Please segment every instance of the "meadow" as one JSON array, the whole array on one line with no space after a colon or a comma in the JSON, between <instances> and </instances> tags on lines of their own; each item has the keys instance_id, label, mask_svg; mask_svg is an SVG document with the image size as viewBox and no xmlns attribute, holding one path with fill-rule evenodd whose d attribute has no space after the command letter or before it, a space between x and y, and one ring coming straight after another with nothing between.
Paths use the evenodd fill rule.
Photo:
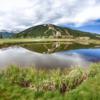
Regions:
<instances>
[{"instance_id":1,"label":"meadow","mask_svg":"<svg viewBox=\"0 0 100 100\"><path fill-rule=\"evenodd\" d=\"M93 39L87 40L82 39L84 40L80 39L82 40L75 38L77 39L72 39L68 38L70 39L64 39L58 38L54 39L56 38L52 39L54 38L42 38L36 37L38 38L21 38L23 39L19 38L15 38L9 39L10 38L6 39L0 39L0 45L1 45L9 43L11 44L16 43L33 43L40 42L38 43L43 42L69 42L80 43L80 42L84 44L84 42L88 44L90 43L95 44L100 44L100 41L96 39L97 40Z\"/></svg>"},{"instance_id":2,"label":"meadow","mask_svg":"<svg viewBox=\"0 0 100 100\"><path fill-rule=\"evenodd\" d=\"M48 69L50 70L44 69L37 69L33 67L23 67L13 66L8 67L5 69L1 69L0 72L0 100L100 100L100 63L96 64L93 64L84 68L82 67L75 67L63 69Z\"/></svg>"},{"instance_id":3,"label":"meadow","mask_svg":"<svg viewBox=\"0 0 100 100\"><path fill-rule=\"evenodd\" d=\"M19 38L17 39L0 39L0 44L9 43L27 43L32 42L30 43L34 42L32 43L37 42L53 42L57 41L58 42L69 41L73 41L73 39L56 39L42 38L22 38L24 39Z\"/></svg>"}]
</instances>

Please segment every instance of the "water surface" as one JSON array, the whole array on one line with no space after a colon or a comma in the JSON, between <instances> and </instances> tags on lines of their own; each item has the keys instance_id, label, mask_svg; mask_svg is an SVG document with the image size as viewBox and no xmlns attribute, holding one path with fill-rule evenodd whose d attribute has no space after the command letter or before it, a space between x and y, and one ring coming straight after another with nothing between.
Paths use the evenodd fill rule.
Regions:
<instances>
[{"instance_id":1,"label":"water surface","mask_svg":"<svg viewBox=\"0 0 100 100\"><path fill-rule=\"evenodd\" d=\"M86 67L90 64L94 62L100 62L100 50L99 46L96 46L92 44L91 45L75 44L68 42L70 43L63 43L56 42L52 43L39 43L17 44L9 45L5 44L3 48L3 46L1 46L0 53L0 67L4 68L5 67L12 65L17 65L22 67L29 66L34 66L38 68L62 68L74 66L81 66Z\"/></svg>"}]
</instances>

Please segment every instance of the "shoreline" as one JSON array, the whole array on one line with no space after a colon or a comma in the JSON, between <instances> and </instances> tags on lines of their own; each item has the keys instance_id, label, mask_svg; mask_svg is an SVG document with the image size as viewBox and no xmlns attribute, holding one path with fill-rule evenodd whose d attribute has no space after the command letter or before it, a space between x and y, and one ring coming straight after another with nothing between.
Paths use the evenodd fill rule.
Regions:
<instances>
[{"instance_id":1,"label":"shoreline","mask_svg":"<svg viewBox=\"0 0 100 100\"><path fill-rule=\"evenodd\" d=\"M0 44L12 43L10 44L15 43L39 43L52 42L67 42L80 43L84 43L82 44L86 43L84 44L91 44L89 43L96 44L100 44L100 40L95 40L91 39L89 40L85 40L81 39L83 40L73 39L50 39L42 38L44 39L34 38L26 38L24 39L0 39Z\"/></svg>"}]
</instances>

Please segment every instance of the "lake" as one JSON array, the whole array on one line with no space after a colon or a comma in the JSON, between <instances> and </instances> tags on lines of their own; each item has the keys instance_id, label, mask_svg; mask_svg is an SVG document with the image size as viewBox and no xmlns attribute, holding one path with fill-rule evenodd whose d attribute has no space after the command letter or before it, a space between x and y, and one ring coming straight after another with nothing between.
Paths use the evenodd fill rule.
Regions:
<instances>
[{"instance_id":1,"label":"lake","mask_svg":"<svg viewBox=\"0 0 100 100\"><path fill-rule=\"evenodd\" d=\"M92 63L96 62L100 62L100 45L88 44L77 43L67 42L50 42L46 43L22 43L14 44L6 44L0 45L0 67L3 68L4 68L11 65L17 65L23 67L33 66L39 68L62 68L74 66L80 66L87 67Z\"/></svg>"}]
</instances>

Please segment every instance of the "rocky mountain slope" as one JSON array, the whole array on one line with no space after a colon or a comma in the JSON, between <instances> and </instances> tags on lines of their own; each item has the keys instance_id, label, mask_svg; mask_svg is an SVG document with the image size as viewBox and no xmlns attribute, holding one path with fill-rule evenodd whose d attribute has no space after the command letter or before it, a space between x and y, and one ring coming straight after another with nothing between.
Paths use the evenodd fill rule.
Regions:
<instances>
[{"instance_id":1,"label":"rocky mountain slope","mask_svg":"<svg viewBox=\"0 0 100 100\"><path fill-rule=\"evenodd\" d=\"M67 38L82 37L97 38L97 34L87 32L83 32L78 30L74 30L69 28L61 27L50 24L42 24L44 25L40 25L33 27L29 28L21 32L16 34L15 37L18 38L31 38L29 37L34 38L38 37L53 38Z\"/></svg>"}]
</instances>

